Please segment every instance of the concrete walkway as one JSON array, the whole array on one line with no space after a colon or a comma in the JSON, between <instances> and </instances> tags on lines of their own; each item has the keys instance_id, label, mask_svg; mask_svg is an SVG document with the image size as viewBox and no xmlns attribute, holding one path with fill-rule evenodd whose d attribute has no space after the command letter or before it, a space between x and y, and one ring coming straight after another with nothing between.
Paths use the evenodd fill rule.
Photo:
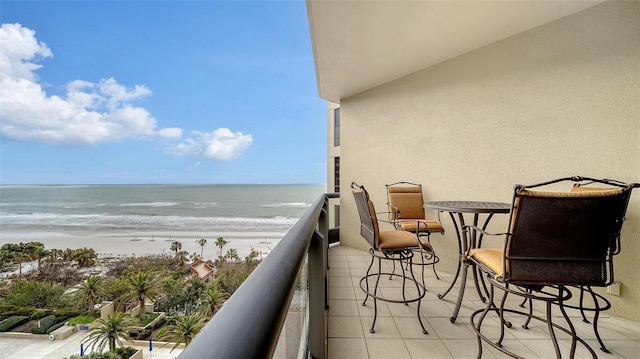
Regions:
<instances>
[{"instance_id":1,"label":"concrete walkway","mask_svg":"<svg viewBox=\"0 0 640 359\"><path fill-rule=\"evenodd\" d=\"M86 335L86 332L76 332L67 338L62 340L48 340L47 336L35 338L29 336L19 337L8 337L0 334L0 359L38 359L42 358L53 359L61 359L69 357L80 352L80 344ZM162 348L160 346L165 343L154 343L152 351L150 353L148 343L144 345L133 344L129 346L143 350L143 354L145 359L151 358L156 359L175 359L183 350L179 347L172 352L171 351L172 344L169 344ZM85 348L85 354L89 349Z\"/></svg>"}]
</instances>

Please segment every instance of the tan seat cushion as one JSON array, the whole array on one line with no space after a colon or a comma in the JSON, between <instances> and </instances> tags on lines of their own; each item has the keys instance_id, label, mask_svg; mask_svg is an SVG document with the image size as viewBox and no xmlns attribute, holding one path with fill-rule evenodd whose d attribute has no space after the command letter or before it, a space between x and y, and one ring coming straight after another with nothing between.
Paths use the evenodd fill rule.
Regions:
<instances>
[{"instance_id":1,"label":"tan seat cushion","mask_svg":"<svg viewBox=\"0 0 640 359\"><path fill-rule=\"evenodd\" d=\"M574 198L597 197L615 196L623 192L623 188L605 188L585 187L577 186L566 192L538 191L525 189L527 188L517 190L518 195L534 197L556 197Z\"/></svg>"},{"instance_id":2,"label":"tan seat cushion","mask_svg":"<svg viewBox=\"0 0 640 359\"><path fill-rule=\"evenodd\" d=\"M410 232L404 231L394 230L392 231L381 231L379 238L379 249L399 249L405 247L418 247L418 237L414 234ZM423 248L427 249L431 249L431 245L424 239L420 238Z\"/></svg>"},{"instance_id":3,"label":"tan seat cushion","mask_svg":"<svg viewBox=\"0 0 640 359\"><path fill-rule=\"evenodd\" d=\"M503 249L499 248L478 248L476 249L471 249L469 252L468 257L473 259L483 265L494 273L496 277L504 276L503 270L504 270L503 260L504 258Z\"/></svg>"},{"instance_id":4,"label":"tan seat cushion","mask_svg":"<svg viewBox=\"0 0 640 359\"><path fill-rule=\"evenodd\" d=\"M437 232L441 232L445 229L438 221L426 220L422 219L424 220L420 220L420 231ZM418 219L405 219L398 221L398 223L404 231L416 232L418 225Z\"/></svg>"}]
</instances>

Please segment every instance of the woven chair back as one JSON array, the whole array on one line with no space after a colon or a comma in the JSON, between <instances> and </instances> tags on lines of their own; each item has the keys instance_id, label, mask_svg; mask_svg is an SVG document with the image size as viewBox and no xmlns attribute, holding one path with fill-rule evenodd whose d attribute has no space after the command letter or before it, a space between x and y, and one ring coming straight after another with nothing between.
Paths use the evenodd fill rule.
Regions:
<instances>
[{"instance_id":1,"label":"woven chair back","mask_svg":"<svg viewBox=\"0 0 640 359\"><path fill-rule=\"evenodd\" d=\"M611 261L612 250L619 235L631 190L619 188L597 191L549 192L528 190L521 186L517 186L513 198L513 205L505 249L505 272L507 281L515 283L549 285L553 284L576 285L607 285L611 280L607 266Z\"/></svg>"},{"instance_id":2,"label":"woven chair back","mask_svg":"<svg viewBox=\"0 0 640 359\"><path fill-rule=\"evenodd\" d=\"M352 192L355 200L361 223L361 228L360 232L363 238L367 240L372 248L377 249L379 245L379 230L376 212L373 204L366 189L362 186L358 185L354 182L352 185Z\"/></svg>"}]
</instances>

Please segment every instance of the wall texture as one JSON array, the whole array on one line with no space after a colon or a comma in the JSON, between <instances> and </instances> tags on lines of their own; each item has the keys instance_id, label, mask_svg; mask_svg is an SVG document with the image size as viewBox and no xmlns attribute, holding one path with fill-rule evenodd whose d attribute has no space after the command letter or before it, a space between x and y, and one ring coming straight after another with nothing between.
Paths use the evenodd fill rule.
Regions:
<instances>
[{"instance_id":1,"label":"wall texture","mask_svg":"<svg viewBox=\"0 0 640 359\"><path fill-rule=\"evenodd\" d=\"M426 200L468 199L510 202L514 183L532 184L560 177L576 175L612 178L630 182L640 182L640 6L638 1L617 1L605 3L576 14L506 39L341 101L341 175L342 179L341 240L346 245L364 249L367 245L359 235L359 222L349 186L354 179L368 188L378 211L386 210L385 183L403 180L424 183ZM613 304L612 315L640 322L640 272L636 268L640 255L640 189L632 195L622 236L622 253L615 258L616 280L622 283L622 297L609 297ZM450 230L443 236L434 236L432 242L442 260L440 270L451 272L455 270L457 248L454 231ZM490 230L503 231L506 226L506 215L494 219ZM442 216L443 225L451 229L451 219Z\"/></svg>"}]
</instances>

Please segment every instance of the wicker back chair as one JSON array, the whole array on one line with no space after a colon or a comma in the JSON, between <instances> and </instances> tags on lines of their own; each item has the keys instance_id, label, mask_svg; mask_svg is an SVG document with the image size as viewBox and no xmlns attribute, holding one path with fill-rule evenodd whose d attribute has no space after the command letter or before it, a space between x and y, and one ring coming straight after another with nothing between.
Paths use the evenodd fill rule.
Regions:
<instances>
[{"instance_id":1,"label":"wicker back chair","mask_svg":"<svg viewBox=\"0 0 640 359\"><path fill-rule=\"evenodd\" d=\"M420 314L421 299L425 296L424 275L421 281L417 280L413 271L413 265L414 254L418 253L421 260L428 257L429 253L433 254L431 245L419 235L408 231L396 230L381 231L379 225L375 207L365 187L353 182L351 187L359 215L360 221L360 234L370 245L371 262L364 277L360 281L360 287L366 295L362 305L365 306L369 298L373 298L374 310L374 317L370 332L374 334L377 317L377 300L394 303L417 303L417 315L424 334L428 334L422 321ZM402 280L402 288L397 299L388 295L382 296L378 291L380 280L383 275L390 280L394 278ZM382 265L383 261L392 261L394 270L386 273ZM401 273L395 273L395 262L400 263ZM377 267L373 267L377 259ZM410 293L407 286L412 288Z\"/></svg>"},{"instance_id":2,"label":"wicker back chair","mask_svg":"<svg viewBox=\"0 0 640 359\"><path fill-rule=\"evenodd\" d=\"M515 294L531 300L541 300L547 303L547 319L533 315L531 307L529 313L520 313L528 316L525 328L531 318L546 322L558 357L560 353L554 333L554 327L566 332L572 336L571 356L575 352L576 340L580 341L593 353L592 349L577 336L564 308L564 302L573 296L566 286L605 286L613 282L613 265L612 256L615 252L631 191L637 184L626 184L614 181L572 177L530 186L517 185L514 191L511 215L503 248L483 248L471 249L466 255L468 262L479 267L486 274L490 285L490 299L486 308L473 314L472 323L479 339L481 353L481 339L510 355L501 345L504 328L498 341L494 343L481 334L482 320L491 309L497 311L505 324L503 312L518 312L493 305L494 286L505 290L505 294ZM538 187L569 181L580 182L586 180L607 186L598 190L578 190L561 192L541 191ZM551 322L551 304L558 304L570 328L566 329ZM468 226L465 230L481 230ZM480 319L476 322L474 318L481 313Z\"/></svg>"}]
</instances>

